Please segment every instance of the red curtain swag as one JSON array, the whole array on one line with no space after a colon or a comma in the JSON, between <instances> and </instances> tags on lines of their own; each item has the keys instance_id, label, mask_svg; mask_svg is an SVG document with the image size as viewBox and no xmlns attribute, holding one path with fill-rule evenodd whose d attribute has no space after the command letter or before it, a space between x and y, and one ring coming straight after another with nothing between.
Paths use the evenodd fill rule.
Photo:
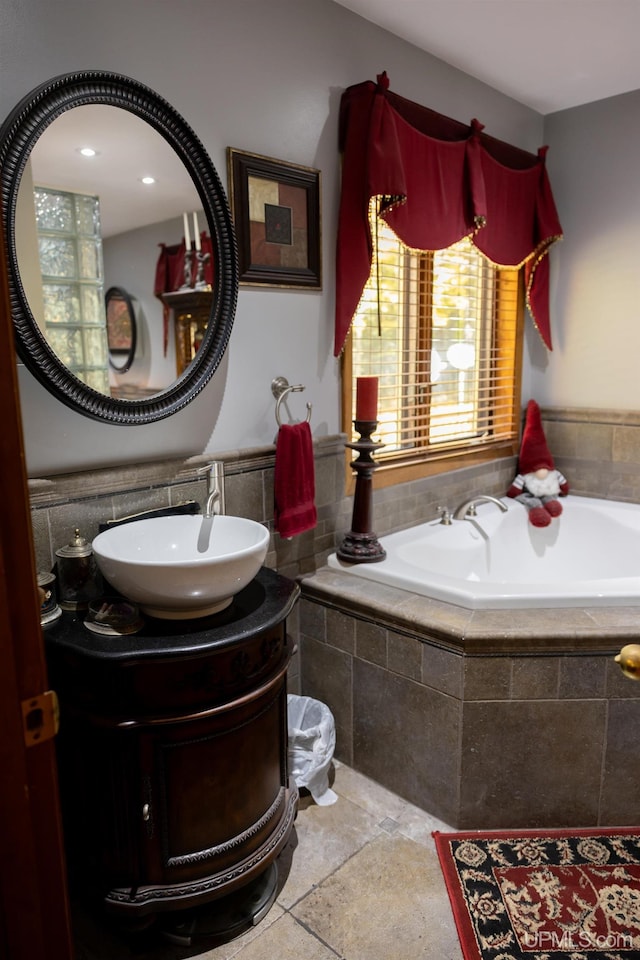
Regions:
<instances>
[{"instance_id":1,"label":"red curtain swag","mask_svg":"<svg viewBox=\"0 0 640 960\"><path fill-rule=\"evenodd\" d=\"M551 351L548 249L562 234L545 166L546 146L539 150L537 156L485 135L477 119L469 127L392 93L385 72L377 77L377 84L369 81L347 88L342 97L340 113L340 149L343 161L337 247L335 357L341 352L370 271L373 249L368 217L370 198L381 197L381 216L406 246L416 250L432 251L442 249L466 237L496 266L525 267L528 307L543 342Z\"/></svg>"}]
</instances>

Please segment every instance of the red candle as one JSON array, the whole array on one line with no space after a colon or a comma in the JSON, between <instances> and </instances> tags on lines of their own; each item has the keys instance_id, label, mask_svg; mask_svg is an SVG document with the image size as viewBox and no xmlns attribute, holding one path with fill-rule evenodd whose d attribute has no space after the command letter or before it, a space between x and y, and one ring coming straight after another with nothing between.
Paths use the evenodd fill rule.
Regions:
<instances>
[{"instance_id":1,"label":"red candle","mask_svg":"<svg viewBox=\"0 0 640 960\"><path fill-rule=\"evenodd\" d=\"M356 410L355 419L362 421L377 421L378 391L378 377L368 376L366 377L358 377L356 381Z\"/></svg>"}]
</instances>

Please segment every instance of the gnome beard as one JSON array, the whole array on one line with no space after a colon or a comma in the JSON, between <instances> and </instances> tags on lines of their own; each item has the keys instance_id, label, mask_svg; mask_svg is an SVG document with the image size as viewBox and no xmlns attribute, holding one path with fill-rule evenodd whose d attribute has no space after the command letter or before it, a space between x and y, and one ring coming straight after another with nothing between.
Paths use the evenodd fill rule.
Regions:
<instances>
[{"instance_id":1,"label":"gnome beard","mask_svg":"<svg viewBox=\"0 0 640 960\"><path fill-rule=\"evenodd\" d=\"M568 487L564 478L557 470L550 470L544 467L526 474L519 474L507 492L507 496L514 498L528 509L529 522L535 527L547 527L551 522L552 518L557 517L562 513L562 506L556 497L565 495L565 491Z\"/></svg>"},{"instance_id":2,"label":"gnome beard","mask_svg":"<svg viewBox=\"0 0 640 960\"><path fill-rule=\"evenodd\" d=\"M535 498L551 497L557 498L560 494L560 482L556 471L551 471L545 468L528 473L523 476L524 484L524 488Z\"/></svg>"}]
</instances>

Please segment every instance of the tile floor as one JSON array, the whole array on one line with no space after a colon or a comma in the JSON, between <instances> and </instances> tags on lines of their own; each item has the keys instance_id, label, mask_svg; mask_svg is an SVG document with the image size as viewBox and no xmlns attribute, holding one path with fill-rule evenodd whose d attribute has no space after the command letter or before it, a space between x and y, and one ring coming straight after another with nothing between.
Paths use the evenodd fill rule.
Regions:
<instances>
[{"instance_id":1,"label":"tile floor","mask_svg":"<svg viewBox=\"0 0 640 960\"><path fill-rule=\"evenodd\" d=\"M188 957L209 960L396 960L463 960L431 832L435 829L444 831L452 829L341 763L336 762L333 787L339 798L335 805L320 807L308 795L302 797L293 834L279 861L279 879L277 899L263 920L241 936L213 949L128 940L74 912L77 960L181 960Z\"/></svg>"}]
</instances>

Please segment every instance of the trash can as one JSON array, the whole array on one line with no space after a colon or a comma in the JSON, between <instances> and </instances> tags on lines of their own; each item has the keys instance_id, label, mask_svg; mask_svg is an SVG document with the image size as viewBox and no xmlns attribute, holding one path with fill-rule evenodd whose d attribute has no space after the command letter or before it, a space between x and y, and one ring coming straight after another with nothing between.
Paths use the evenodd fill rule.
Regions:
<instances>
[{"instance_id":1,"label":"trash can","mask_svg":"<svg viewBox=\"0 0 640 960\"><path fill-rule=\"evenodd\" d=\"M329 771L335 747L335 721L330 709L322 702L308 697L289 694L287 698L288 716L288 755L289 773L299 788L307 788L318 805L329 805L335 803L338 798L334 791L329 788Z\"/></svg>"}]
</instances>

